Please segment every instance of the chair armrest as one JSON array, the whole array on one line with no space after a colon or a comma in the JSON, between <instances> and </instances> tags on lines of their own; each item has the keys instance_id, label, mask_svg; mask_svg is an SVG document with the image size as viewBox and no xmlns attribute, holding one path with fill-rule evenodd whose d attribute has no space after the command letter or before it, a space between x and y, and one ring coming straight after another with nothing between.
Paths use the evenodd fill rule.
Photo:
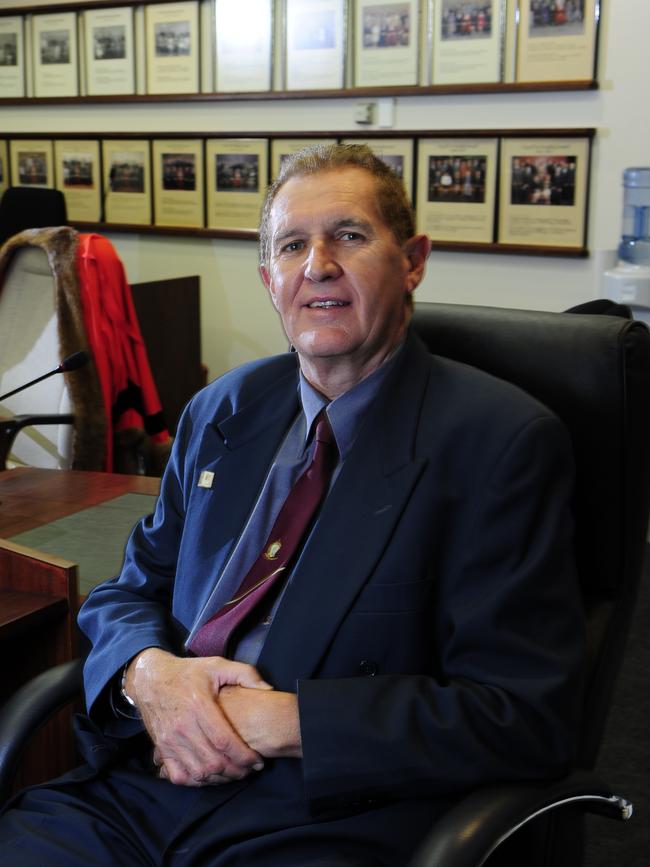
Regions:
<instances>
[{"instance_id":1,"label":"chair armrest","mask_svg":"<svg viewBox=\"0 0 650 867\"><path fill-rule=\"evenodd\" d=\"M418 850L409 867L437 867L451 865L455 867L481 867L496 848L516 831L534 819L550 811L570 806L621 820L632 818L633 805L623 798L617 796L592 773L577 771L562 780L486 787L470 794L437 821L432 831Z\"/></svg>"},{"instance_id":2,"label":"chair armrest","mask_svg":"<svg viewBox=\"0 0 650 867\"><path fill-rule=\"evenodd\" d=\"M9 796L20 759L33 734L59 710L82 693L82 678L83 662L80 658L61 664L38 675L19 688L0 708L0 804L4 803Z\"/></svg>"},{"instance_id":3,"label":"chair armrest","mask_svg":"<svg viewBox=\"0 0 650 867\"><path fill-rule=\"evenodd\" d=\"M70 414L44 414L38 415L24 414L5 419L0 419L0 470L6 469L6 460L14 440L20 430L24 427L38 425L65 424L70 424L74 423L74 416Z\"/></svg>"}]
</instances>

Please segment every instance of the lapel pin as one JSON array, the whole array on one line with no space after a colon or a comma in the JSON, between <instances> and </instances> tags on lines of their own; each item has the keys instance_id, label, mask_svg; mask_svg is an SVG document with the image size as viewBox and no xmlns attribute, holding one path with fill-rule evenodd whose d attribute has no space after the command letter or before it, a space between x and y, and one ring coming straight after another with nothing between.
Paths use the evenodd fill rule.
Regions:
<instances>
[{"instance_id":1,"label":"lapel pin","mask_svg":"<svg viewBox=\"0 0 650 867\"><path fill-rule=\"evenodd\" d=\"M210 489L212 485L214 477L214 473L210 471L204 470L200 474L197 486L201 488Z\"/></svg>"}]
</instances>

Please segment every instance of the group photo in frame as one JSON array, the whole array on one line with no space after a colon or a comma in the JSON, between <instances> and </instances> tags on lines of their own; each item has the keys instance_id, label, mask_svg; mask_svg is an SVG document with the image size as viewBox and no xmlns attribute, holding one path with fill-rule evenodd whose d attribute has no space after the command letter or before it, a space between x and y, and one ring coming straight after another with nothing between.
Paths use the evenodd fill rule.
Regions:
<instances>
[{"instance_id":1,"label":"group photo in frame","mask_svg":"<svg viewBox=\"0 0 650 867\"><path fill-rule=\"evenodd\" d=\"M127 95L135 93L134 13L133 8L123 7L109 9L85 10L83 17L85 44L85 61L86 91L88 95Z\"/></svg>"},{"instance_id":2,"label":"group photo in frame","mask_svg":"<svg viewBox=\"0 0 650 867\"><path fill-rule=\"evenodd\" d=\"M150 225L152 221L151 196L151 170L150 141L145 139L128 139L112 140L102 141L102 157L104 188L104 209L106 222L111 224Z\"/></svg>"},{"instance_id":3,"label":"group photo in frame","mask_svg":"<svg viewBox=\"0 0 650 867\"><path fill-rule=\"evenodd\" d=\"M153 157L154 221L155 225L199 228L204 226L204 188L203 141L199 139L153 140Z\"/></svg>"},{"instance_id":4,"label":"group photo in frame","mask_svg":"<svg viewBox=\"0 0 650 867\"><path fill-rule=\"evenodd\" d=\"M376 86L417 85L418 79L420 31L420 3L416 0L394 0L388 3L377 0L356 0L354 24L354 86Z\"/></svg>"},{"instance_id":5,"label":"group photo in frame","mask_svg":"<svg viewBox=\"0 0 650 867\"><path fill-rule=\"evenodd\" d=\"M445 84L490 83L503 80L504 68L506 0L435 0L432 33L432 84Z\"/></svg>"},{"instance_id":6,"label":"group photo in frame","mask_svg":"<svg viewBox=\"0 0 650 867\"><path fill-rule=\"evenodd\" d=\"M41 139L33 140L10 140L11 180L13 186L54 187L52 141Z\"/></svg>"},{"instance_id":7,"label":"group photo in frame","mask_svg":"<svg viewBox=\"0 0 650 867\"><path fill-rule=\"evenodd\" d=\"M193 93L199 92L199 7L198 0L184 0L180 2L145 6L146 71L147 93L152 94Z\"/></svg>"},{"instance_id":8,"label":"group photo in frame","mask_svg":"<svg viewBox=\"0 0 650 867\"><path fill-rule=\"evenodd\" d=\"M268 139L209 139L206 144L208 228L256 231L258 226L260 212L266 190L268 174Z\"/></svg>"},{"instance_id":9,"label":"group photo in frame","mask_svg":"<svg viewBox=\"0 0 650 867\"><path fill-rule=\"evenodd\" d=\"M19 16L0 17L0 98L10 97L15 98L25 97L25 66L24 33L23 19Z\"/></svg>"},{"instance_id":10,"label":"group photo in frame","mask_svg":"<svg viewBox=\"0 0 650 867\"><path fill-rule=\"evenodd\" d=\"M420 139L418 143L418 180L416 200L416 218L418 231L426 233L432 240L460 243L493 243L494 229L499 139L490 137L463 138Z\"/></svg>"},{"instance_id":11,"label":"group photo in frame","mask_svg":"<svg viewBox=\"0 0 650 867\"><path fill-rule=\"evenodd\" d=\"M519 24L517 38L516 81L553 81L590 80L595 77L595 53L599 6L598 0L519 0Z\"/></svg>"},{"instance_id":12,"label":"group photo in frame","mask_svg":"<svg viewBox=\"0 0 650 867\"><path fill-rule=\"evenodd\" d=\"M338 89L345 87L347 22L347 0L286 0L285 61L285 86L287 90Z\"/></svg>"},{"instance_id":13,"label":"group photo in frame","mask_svg":"<svg viewBox=\"0 0 650 867\"><path fill-rule=\"evenodd\" d=\"M54 140L54 156L56 187L64 194L68 219L72 221L87 222L99 222L101 218L101 194L100 153L99 140Z\"/></svg>"},{"instance_id":14,"label":"group photo in frame","mask_svg":"<svg viewBox=\"0 0 650 867\"><path fill-rule=\"evenodd\" d=\"M215 72L216 90L223 92L262 92L272 88L274 7L273 0L215 0Z\"/></svg>"},{"instance_id":15,"label":"group photo in frame","mask_svg":"<svg viewBox=\"0 0 650 867\"><path fill-rule=\"evenodd\" d=\"M586 241L586 210L590 155L590 139L586 137L544 138L514 138L503 138L501 152L498 242L508 244L584 248Z\"/></svg>"},{"instance_id":16,"label":"group photo in frame","mask_svg":"<svg viewBox=\"0 0 650 867\"><path fill-rule=\"evenodd\" d=\"M77 34L77 20L74 11L57 14L44 14L34 15L32 19L32 44L34 95L38 97L63 97L79 95L79 74Z\"/></svg>"}]
</instances>

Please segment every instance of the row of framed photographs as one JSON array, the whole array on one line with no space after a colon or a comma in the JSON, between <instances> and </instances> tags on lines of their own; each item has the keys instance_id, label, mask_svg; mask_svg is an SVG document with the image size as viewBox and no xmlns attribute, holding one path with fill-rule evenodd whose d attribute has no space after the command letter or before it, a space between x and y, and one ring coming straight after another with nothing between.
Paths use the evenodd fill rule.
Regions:
<instances>
[{"instance_id":1,"label":"row of framed photographs","mask_svg":"<svg viewBox=\"0 0 650 867\"><path fill-rule=\"evenodd\" d=\"M0 97L58 97L215 92L259 92L281 90L343 89L347 87L434 85L511 82L594 80L600 0L337 0L180 0L171 2L21 15L0 14Z\"/></svg>"},{"instance_id":2,"label":"row of framed photographs","mask_svg":"<svg viewBox=\"0 0 650 867\"><path fill-rule=\"evenodd\" d=\"M285 157L310 144L339 141L367 143L398 174L415 203L418 231L427 233L434 241L479 244L501 244L582 249L585 245L591 131L565 132L554 134L476 134L389 138L190 138L184 139L134 138L106 139L22 139L0 140L0 190L9 185L56 187L64 192L70 221L81 222L255 232L268 180L275 178Z\"/></svg>"}]
</instances>

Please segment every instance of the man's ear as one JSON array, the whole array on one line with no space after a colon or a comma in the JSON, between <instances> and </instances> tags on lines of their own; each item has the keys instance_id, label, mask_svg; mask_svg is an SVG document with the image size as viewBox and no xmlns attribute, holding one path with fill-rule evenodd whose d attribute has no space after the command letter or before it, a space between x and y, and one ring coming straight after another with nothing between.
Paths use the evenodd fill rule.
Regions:
<instances>
[{"instance_id":1,"label":"man's ear","mask_svg":"<svg viewBox=\"0 0 650 867\"><path fill-rule=\"evenodd\" d=\"M431 245L430 239L425 234L419 234L408 239L403 245L403 252L408 262L408 269L405 276L406 282L406 290L409 294L413 292L419 284L423 278L427 259L430 251Z\"/></svg>"},{"instance_id":2,"label":"man's ear","mask_svg":"<svg viewBox=\"0 0 650 867\"><path fill-rule=\"evenodd\" d=\"M277 311L276 297L273 289L271 277L269 273L268 269L263 263L259 267L259 272L262 280L270 296L272 302Z\"/></svg>"}]
</instances>

